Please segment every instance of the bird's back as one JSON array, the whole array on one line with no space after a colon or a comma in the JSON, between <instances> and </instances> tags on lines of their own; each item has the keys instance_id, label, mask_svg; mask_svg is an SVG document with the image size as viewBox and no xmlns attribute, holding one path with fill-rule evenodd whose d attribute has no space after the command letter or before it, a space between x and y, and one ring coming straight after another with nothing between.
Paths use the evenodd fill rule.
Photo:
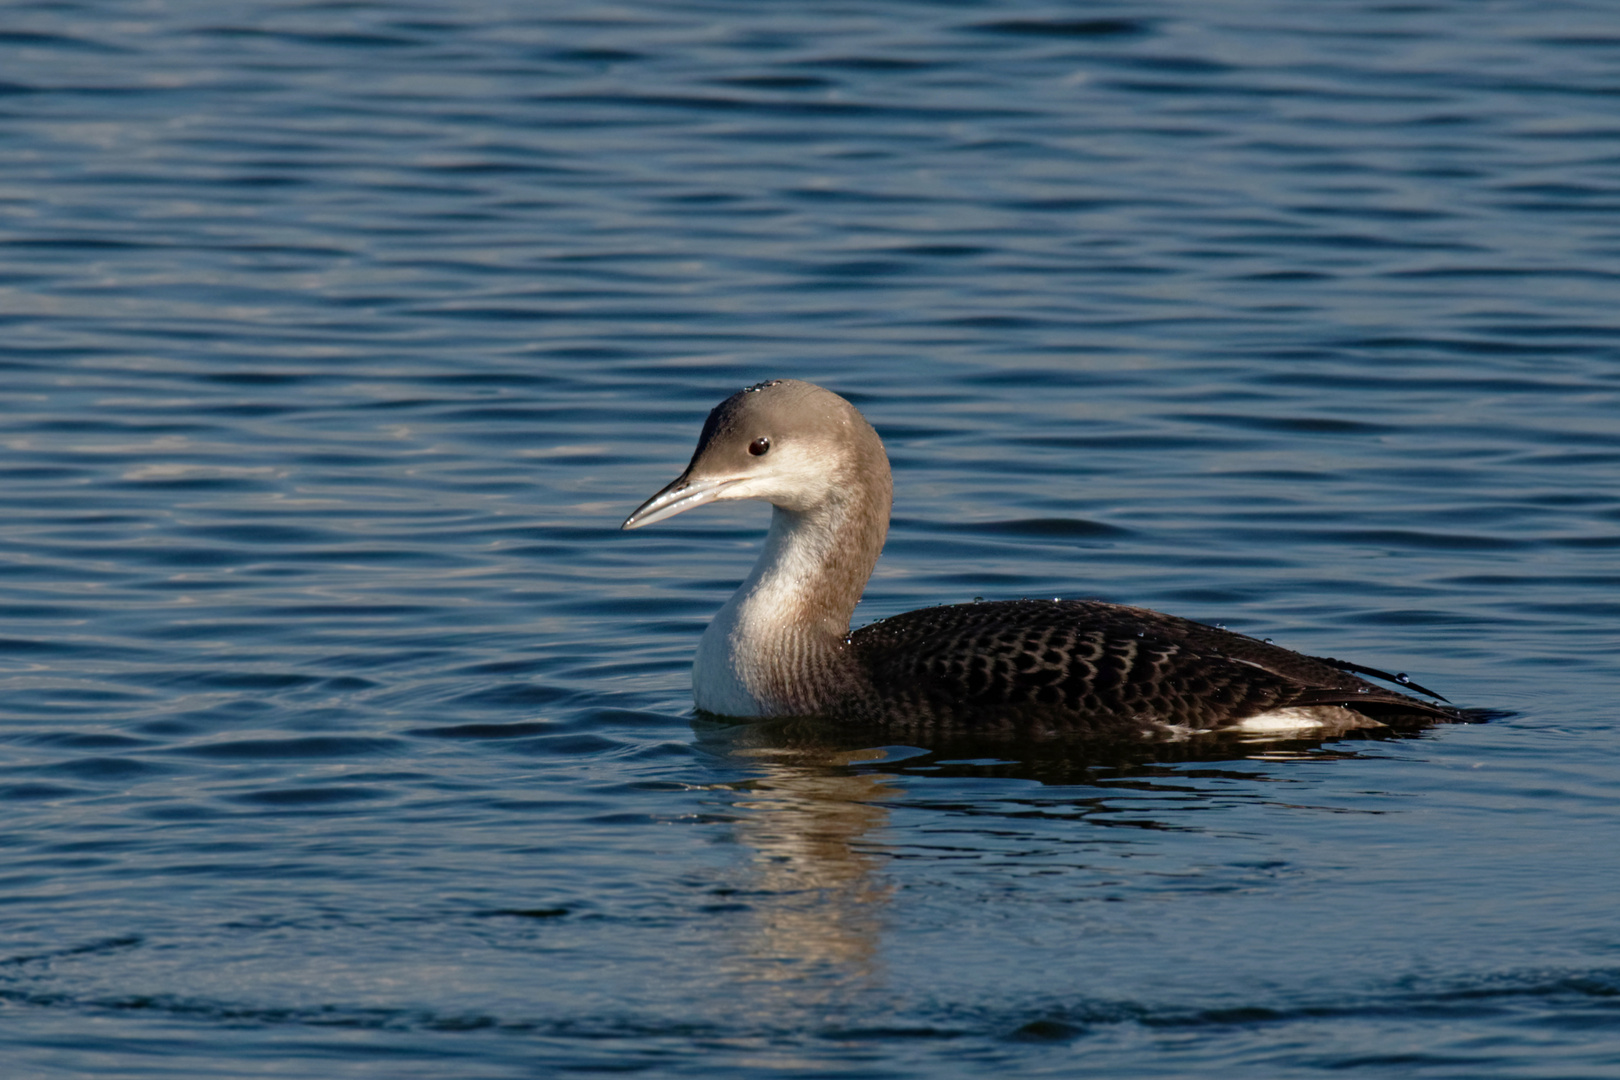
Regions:
<instances>
[{"instance_id":1,"label":"bird's back","mask_svg":"<svg viewBox=\"0 0 1620 1080\"><path fill-rule=\"evenodd\" d=\"M1453 712L1366 681L1326 660L1309 657L1233 632L1147 610L1093 601L1038 601L1025 600L944 606L913 611L865 627L851 635L850 648L873 688L873 700L862 707L942 721L994 723L1027 720L1101 734L1218 730L1266 716L1343 716L1345 710L1370 724L1408 722L1417 724L1456 718Z\"/></svg>"}]
</instances>

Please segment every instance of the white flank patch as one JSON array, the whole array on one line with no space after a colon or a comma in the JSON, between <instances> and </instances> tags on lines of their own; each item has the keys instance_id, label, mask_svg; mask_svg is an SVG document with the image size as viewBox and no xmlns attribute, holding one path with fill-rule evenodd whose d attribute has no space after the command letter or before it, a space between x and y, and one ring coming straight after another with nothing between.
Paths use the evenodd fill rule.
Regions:
<instances>
[{"instance_id":1,"label":"white flank patch","mask_svg":"<svg viewBox=\"0 0 1620 1080\"><path fill-rule=\"evenodd\" d=\"M1320 708L1284 708L1252 716L1232 725L1232 730L1255 734L1265 734L1294 731L1315 731L1325 726Z\"/></svg>"},{"instance_id":2,"label":"white flank patch","mask_svg":"<svg viewBox=\"0 0 1620 1080\"><path fill-rule=\"evenodd\" d=\"M1270 736L1290 733L1339 734L1349 730L1384 726L1379 721L1344 707L1328 705L1277 709L1250 717L1231 725L1227 730L1253 735Z\"/></svg>"}]
</instances>

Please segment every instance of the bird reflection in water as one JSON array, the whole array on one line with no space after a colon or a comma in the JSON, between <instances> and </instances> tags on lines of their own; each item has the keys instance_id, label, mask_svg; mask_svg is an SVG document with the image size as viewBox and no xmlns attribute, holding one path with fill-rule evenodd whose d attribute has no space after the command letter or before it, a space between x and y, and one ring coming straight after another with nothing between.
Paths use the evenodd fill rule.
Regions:
<instances>
[{"instance_id":1,"label":"bird reflection in water","mask_svg":"<svg viewBox=\"0 0 1620 1080\"><path fill-rule=\"evenodd\" d=\"M773 1009L825 1007L843 996L880 985L883 932L897 888L886 872L892 858L918 854L904 837L885 837L894 807L928 810L927 777L975 777L1035 781L1022 795L999 784L972 808L974 815L1063 817L1078 827L1105 827L1112 847L1126 830L1196 829L1186 812L1205 797L1242 798L1229 783L1210 788L1209 781L1239 780L1255 800L1267 799L1266 782L1294 762L1355 758L1369 741L1408 737L1385 731L1358 732L1352 741L1211 739L1149 746L1137 741L1114 744L1051 738L940 738L927 748L895 746L892 731L863 732L814 720L739 722L701 716L693 723L701 747L728 765L756 774L753 779L723 785L734 793L735 839L749 853L740 875L718 891L750 913L752 930L740 936L726 974L753 987ZM962 787L952 785L950 807L962 810ZM1245 764L1222 770L1219 761ZM953 849L953 859L971 854Z\"/></svg>"},{"instance_id":2,"label":"bird reflection in water","mask_svg":"<svg viewBox=\"0 0 1620 1080\"><path fill-rule=\"evenodd\" d=\"M887 804L902 794L889 773L862 770L863 763L883 760L883 750L792 747L753 744L747 739L732 741L741 728L718 725L700 737L732 762L758 774L757 778L735 786L736 840L750 855L743 878L723 891L745 905L753 917L752 932L741 939L728 974L742 982L785 984L794 1005L823 1006L842 992L875 984L884 910L893 890L884 877L880 834L888 820Z\"/></svg>"}]
</instances>

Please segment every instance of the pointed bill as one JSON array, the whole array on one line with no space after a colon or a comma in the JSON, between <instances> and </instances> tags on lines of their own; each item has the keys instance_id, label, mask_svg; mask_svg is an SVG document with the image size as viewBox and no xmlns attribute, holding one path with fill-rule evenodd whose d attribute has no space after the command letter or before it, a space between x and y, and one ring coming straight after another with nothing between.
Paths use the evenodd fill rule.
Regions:
<instances>
[{"instance_id":1,"label":"pointed bill","mask_svg":"<svg viewBox=\"0 0 1620 1080\"><path fill-rule=\"evenodd\" d=\"M626 519L620 528L630 530L658 522L719 498L725 489L741 478L700 479L694 480L683 474L645 502Z\"/></svg>"}]
</instances>

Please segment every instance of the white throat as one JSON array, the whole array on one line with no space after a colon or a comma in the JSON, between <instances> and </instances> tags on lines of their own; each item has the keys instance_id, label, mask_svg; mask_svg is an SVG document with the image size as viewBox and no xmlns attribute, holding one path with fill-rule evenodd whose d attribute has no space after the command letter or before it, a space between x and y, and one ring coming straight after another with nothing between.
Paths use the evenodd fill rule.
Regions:
<instances>
[{"instance_id":1,"label":"white throat","mask_svg":"<svg viewBox=\"0 0 1620 1080\"><path fill-rule=\"evenodd\" d=\"M847 633L849 616L871 569L868 561L841 616L835 613L851 590L851 582L828 579L833 568L847 562L835 555L840 542L839 523L824 516L815 518L773 506L771 525L762 551L752 570L704 632L697 648L693 669L694 702L700 710L738 717L780 715L806 711L813 705L819 665L825 665L827 653L840 647Z\"/></svg>"}]
</instances>

